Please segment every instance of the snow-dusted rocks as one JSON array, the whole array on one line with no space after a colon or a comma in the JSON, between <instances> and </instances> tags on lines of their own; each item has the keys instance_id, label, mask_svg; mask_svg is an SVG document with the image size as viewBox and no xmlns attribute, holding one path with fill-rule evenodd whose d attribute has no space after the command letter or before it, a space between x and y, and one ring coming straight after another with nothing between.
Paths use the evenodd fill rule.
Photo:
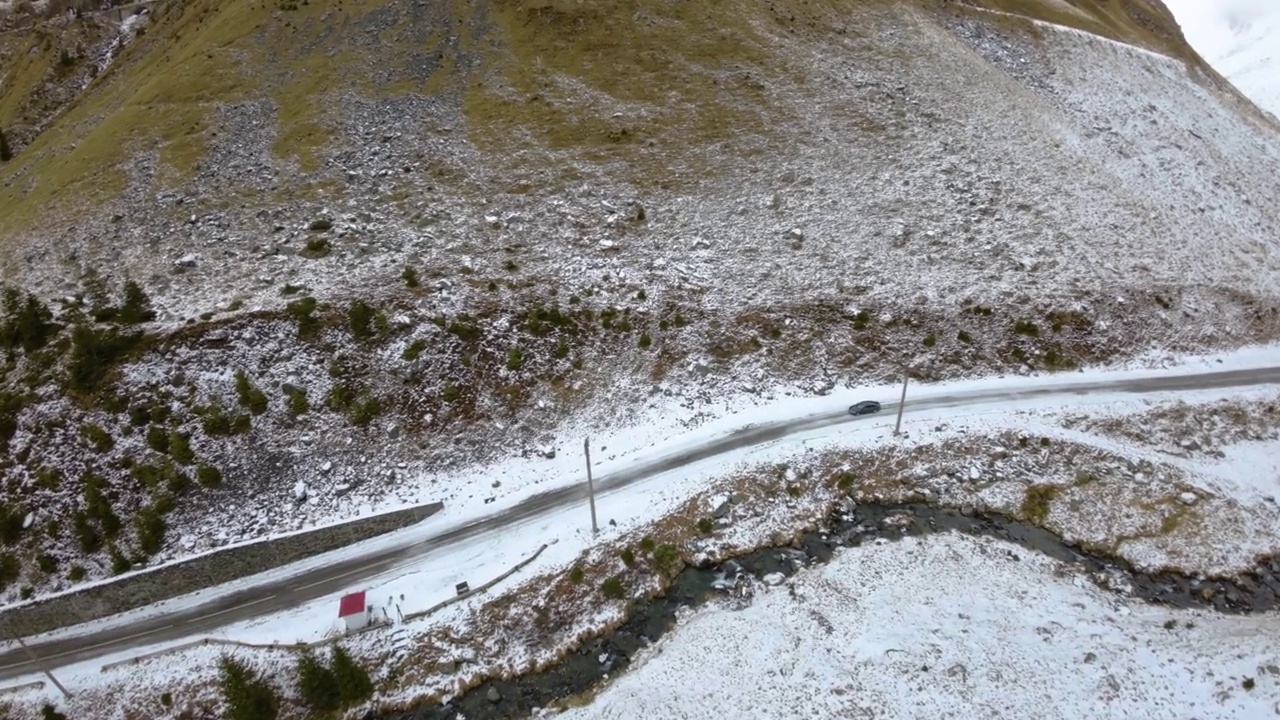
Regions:
<instances>
[{"instance_id":1,"label":"snow-dusted rocks","mask_svg":"<svg viewBox=\"0 0 1280 720\"><path fill-rule=\"evenodd\" d=\"M786 581L786 576L784 574L775 572L764 575L761 580L765 585L772 586L776 586L781 584Z\"/></svg>"}]
</instances>

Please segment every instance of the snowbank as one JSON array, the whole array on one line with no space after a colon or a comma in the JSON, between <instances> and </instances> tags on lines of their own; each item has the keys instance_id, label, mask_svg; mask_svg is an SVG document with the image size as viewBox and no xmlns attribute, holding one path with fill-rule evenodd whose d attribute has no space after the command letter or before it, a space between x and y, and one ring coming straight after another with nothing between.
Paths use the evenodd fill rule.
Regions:
<instances>
[{"instance_id":1,"label":"snowbank","mask_svg":"<svg viewBox=\"0 0 1280 720\"><path fill-rule=\"evenodd\" d=\"M1275 617L1230 617L1161 609L1107 595L1081 579L1058 575L1056 564L1001 542L948 534L847 551L827 565L799 576L788 586L758 589L754 602L742 610L711 609L695 614L590 705L558 716L568 720L647 717L716 718L838 717L857 718L980 717L1099 718L1167 717L1236 718L1268 716L1280 698L1280 678L1274 645L1269 640L1280 628Z\"/></svg>"}]
</instances>

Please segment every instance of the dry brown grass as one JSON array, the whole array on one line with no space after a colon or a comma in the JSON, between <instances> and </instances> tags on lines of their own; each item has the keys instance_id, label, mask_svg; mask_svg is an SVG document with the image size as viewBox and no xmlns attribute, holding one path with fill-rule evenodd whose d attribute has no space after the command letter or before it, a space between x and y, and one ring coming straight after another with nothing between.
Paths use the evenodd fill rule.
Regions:
<instances>
[{"instance_id":1,"label":"dry brown grass","mask_svg":"<svg viewBox=\"0 0 1280 720\"><path fill-rule=\"evenodd\" d=\"M157 5L147 35L131 46L50 131L41 135L0 177L23 180L0 192L0 210L15 232L35 221L57 198L71 195L95 202L123 191L122 161L136 153L158 149L165 184L181 183L207 154L210 124L218 104L263 97L276 102L279 124L273 151L308 173L319 169L323 153L337 138L329 103L342 92L378 98L420 92L461 106L469 140L509 164L563 180L578 180L587 167L618 172L639 186L676 188L699 182L777 142L796 112L768 88L804 82L808 68L784 49L798 37L832 42L845 33L870 37L913 7L938 8L937 1L831 0L816 3L721 0L694 4L649 0L498 0L488 5L449 0L418 14L380 0L316 1L282 13L271 2L196 0ZM1152 0L1088 0L1069 5L1062 0L978 0L978 6L1058 22L1180 56L1190 53L1172 21ZM0 124L13 121L55 59L36 30L16 57L20 63L0 94ZM879 126L861 128L867 134L886 132Z\"/></svg>"}]
</instances>

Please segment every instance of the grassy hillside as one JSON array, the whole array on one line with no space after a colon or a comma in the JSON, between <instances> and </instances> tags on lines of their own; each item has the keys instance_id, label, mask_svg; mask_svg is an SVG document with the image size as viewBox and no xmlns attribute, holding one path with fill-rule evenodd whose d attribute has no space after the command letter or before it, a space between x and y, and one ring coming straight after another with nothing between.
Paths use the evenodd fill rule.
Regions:
<instances>
[{"instance_id":1,"label":"grassy hillside","mask_svg":"<svg viewBox=\"0 0 1280 720\"><path fill-rule=\"evenodd\" d=\"M221 104L269 100L273 111L272 157L284 167L313 174L324 157L356 141L343 132L351 97L385 98L418 93L457 111L464 135L491 158L544 163L537 150L575 150L578 157L645 185L690 182L715 169L717 144L751 135L768 144L795 119L764 90L773 83L802 78L807 69L778 54L772 34L871 33L881 0L788 3L727 0L691 5L648 0L445 2L406 6L374 1L267 2L198 0L156 4L149 30L72 104L70 111L2 171L6 186L0 197L7 235L26 230L50 212L78 212L94 206L64 201L68 196L99 202L119 196L133 179L135 191L182 187L209 158ZM1070 4L1062 0L985 0L977 5L1071 26L1180 57L1193 56L1166 10L1151 0L1092 0ZM37 30L12 54L19 60L0 96L0 127L39 110L21 110L56 62L58 46L45 30ZM154 176L132 177L127 159L155 152ZM306 193L305 178L290 178L280 194Z\"/></svg>"},{"instance_id":2,"label":"grassy hillside","mask_svg":"<svg viewBox=\"0 0 1280 720\"><path fill-rule=\"evenodd\" d=\"M115 24L87 16L75 22L46 23L34 28L0 33L0 128L6 132L11 148L18 151L49 125L63 109L76 101L82 88L96 72L97 59L115 34Z\"/></svg>"}]
</instances>

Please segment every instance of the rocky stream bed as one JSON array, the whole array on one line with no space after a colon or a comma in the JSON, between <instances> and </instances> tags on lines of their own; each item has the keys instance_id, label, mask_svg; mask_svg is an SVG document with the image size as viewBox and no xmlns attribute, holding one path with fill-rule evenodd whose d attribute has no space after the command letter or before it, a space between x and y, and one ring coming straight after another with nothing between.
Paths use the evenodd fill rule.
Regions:
<instances>
[{"instance_id":1,"label":"rocky stream bed","mask_svg":"<svg viewBox=\"0 0 1280 720\"><path fill-rule=\"evenodd\" d=\"M603 680L626 670L634 656L674 627L679 613L719 597L750 592L753 583L778 584L804 567L829 561L837 548L951 531L996 538L1074 565L1102 588L1157 604L1241 614L1274 610L1280 593L1280 557L1265 558L1252 571L1229 578L1202 578L1173 571L1146 573L1134 569L1123 561L1102 557L1069 545L1047 530L997 514L971 514L954 509L918 504L886 505L851 505L833 510L824 530L806 533L789 546L764 548L708 567L688 567L679 573L663 596L635 602L624 625L588 641L553 667L509 680L490 680L447 702L383 715L367 714L364 720L493 720L524 717L557 701L589 690Z\"/></svg>"}]
</instances>

